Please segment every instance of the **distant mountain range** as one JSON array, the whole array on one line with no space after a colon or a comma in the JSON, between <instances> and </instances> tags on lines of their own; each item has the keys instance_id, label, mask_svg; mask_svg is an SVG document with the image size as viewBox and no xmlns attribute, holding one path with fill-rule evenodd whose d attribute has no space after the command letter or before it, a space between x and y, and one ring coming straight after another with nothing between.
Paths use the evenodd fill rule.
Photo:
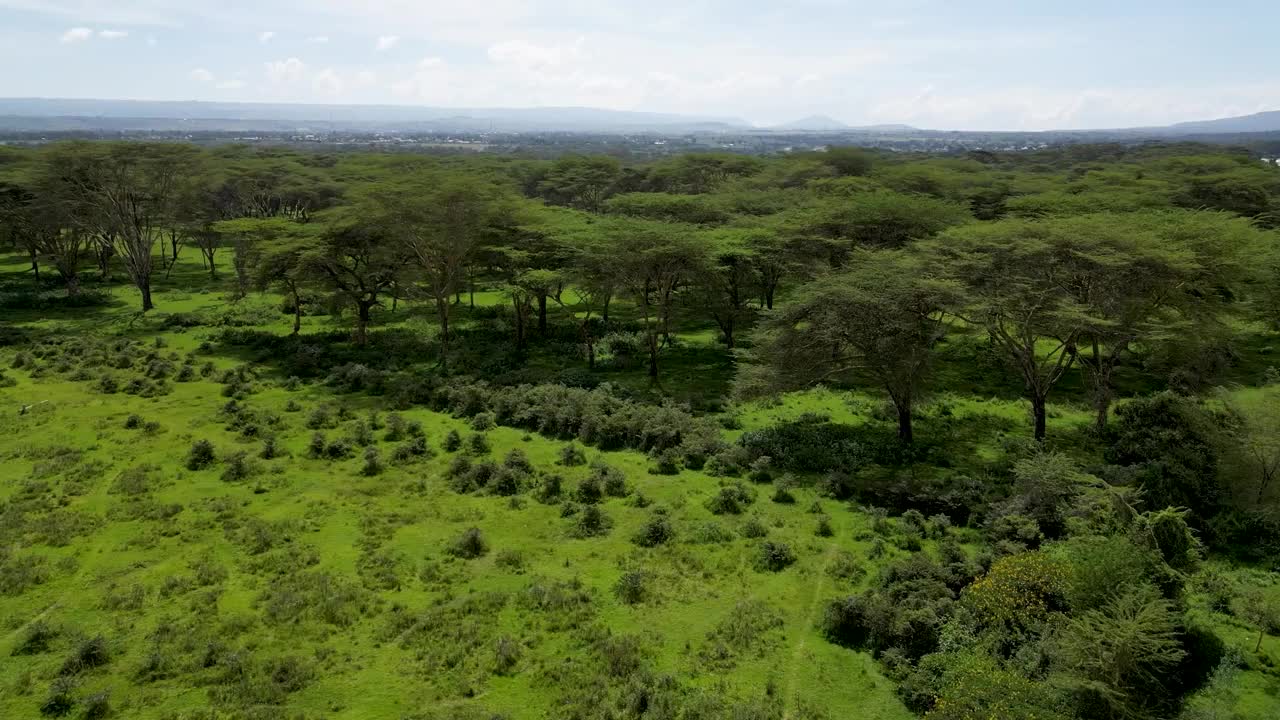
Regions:
<instances>
[{"instance_id":1,"label":"distant mountain range","mask_svg":"<svg viewBox=\"0 0 1280 720\"><path fill-rule=\"evenodd\" d=\"M1249 115L1202 121L1183 122L1168 126L1169 130L1193 133L1232 133L1271 132L1280 131L1280 111L1267 111Z\"/></svg>"},{"instance_id":2,"label":"distant mountain range","mask_svg":"<svg viewBox=\"0 0 1280 720\"><path fill-rule=\"evenodd\" d=\"M491 108L448 108L389 105L346 105L22 98L0 99L0 131L37 132L97 131L110 132L149 131L153 132L216 131L245 132L497 132L520 133L553 132L646 133L672 134L697 132L819 134L876 134L939 135L953 131L923 130L900 124L851 126L827 116L815 115L771 127L760 128L738 118L598 109L582 107ZM1159 127L1073 131L1069 133L1161 137L1214 134L1280 132L1280 110L1238 117L1181 123Z\"/></svg>"},{"instance_id":3,"label":"distant mountain range","mask_svg":"<svg viewBox=\"0 0 1280 720\"><path fill-rule=\"evenodd\" d=\"M335 129L396 131L603 132L710 130L749 127L749 123L739 119L576 107L494 108L447 108L391 105L340 105L306 104L20 98L0 99L0 129L51 129L66 125L68 129L151 130L215 129L281 131L331 130Z\"/></svg>"}]
</instances>

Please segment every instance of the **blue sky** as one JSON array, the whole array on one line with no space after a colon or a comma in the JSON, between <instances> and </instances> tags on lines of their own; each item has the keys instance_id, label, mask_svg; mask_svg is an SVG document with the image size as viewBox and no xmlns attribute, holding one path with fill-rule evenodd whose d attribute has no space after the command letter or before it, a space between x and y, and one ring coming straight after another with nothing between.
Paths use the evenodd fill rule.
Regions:
<instances>
[{"instance_id":1,"label":"blue sky","mask_svg":"<svg viewBox=\"0 0 1280 720\"><path fill-rule=\"evenodd\" d=\"M1280 109L1280 2L1274 0L1168 1L1026 0L851 2L836 0L560 0L552 3L503 0L0 0L0 96L412 104L461 107L571 105L731 116L766 125L820 113L854 124L897 122L943 129L1035 129L1136 126Z\"/></svg>"}]
</instances>

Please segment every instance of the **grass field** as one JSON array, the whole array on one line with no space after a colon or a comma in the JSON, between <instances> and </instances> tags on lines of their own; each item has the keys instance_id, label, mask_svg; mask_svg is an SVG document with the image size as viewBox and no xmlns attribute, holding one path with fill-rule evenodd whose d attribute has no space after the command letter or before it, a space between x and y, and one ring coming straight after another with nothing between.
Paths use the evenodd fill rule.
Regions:
<instances>
[{"instance_id":1,"label":"grass field","mask_svg":"<svg viewBox=\"0 0 1280 720\"><path fill-rule=\"evenodd\" d=\"M190 262L156 292L157 313L138 317L136 291L116 285L105 307L7 311L6 321L37 337L104 343L133 341L136 366L118 371L122 379L142 373L146 352L166 362L212 368L153 397L99 391L78 366L9 369L21 347L0 348L0 366L14 384L0 388L0 570L0 718L36 717L60 689L76 703L72 713L88 715L102 692L117 716L135 718L295 717L358 718L587 716L590 704L661 703L667 691L707 708L706 717L911 718L870 656L828 644L815 627L827 599L853 591L904 550L879 538L872 515L799 486L791 503L773 502L769 485L749 486L755 498L741 514L713 514L707 505L725 481L695 470L657 476L644 453L585 448L586 464L558 464L565 442L505 427L484 430L488 451L444 450L450 430L468 440L478 433L462 420L415 407L398 414L421 429L432 454L393 459L404 439L387 441L390 410L376 397L334 394L322 384L291 384L268 364L251 367L240 409L262 421L256 434L237 426L218 376L245 364L233 349L204 345L214 328L164 328L166 313L226 312L225 288ZM449 487L448 467L461 454L500 463L518 450L539 474L558 473L569 496L598 459L625 475L626 494L599 503L612 526L601 536L577 537L584 508L571 515L531 490L514 495L460 494ZM1000 460L1003 439L1028 436L1027 407L1014 393L984 391L935 397L922 413L922 436L935 426L978 428L962 439L974 467ZM651 390L641 369L603 372L609 380L643 393L662 392L684 399L724 394L734 362L703 325L691 324L667 358L664 388ZM882 398L870 388L861 394L819 390L732 409L737 425L725 437L816 411L844 424L882 423ZM1249 718L1280 717L1273 677L1247 671L1233 682L1229 703ZM1050 415L1050 435L1073 438L1093 417L1079 394L1068 387ZM339 459L309 457L314 412L330 408L326 438L353 437L352 455ZM664 509L675 537L653 548L632 541ZM757 564L765 541L786 543L796 561L774 572ZM265 311L269 321L253 328L287 334L290 318L274 312L275 300L250 297L242 305ZM421 307L382 313L381 327L430 328ZM450 549L472 527L488 547L475 558L457 557ZM188 451L197 440L211 441L217 459L206 468L188 469ZM367 474L361 426L368 427L382 469ZM5 283L22 282L23 260L12 256L0 264ZM342 327L340 319L305 317L304 334ZM1254 636L1217 615L1212 620L1245 645ZM577 359L533 356L531 364L553 370ZM268 433L277 439L278 456L260 458ZM950 532L967 545L977 532L958 527ZM228 472L238 452L246 453L243 473ZM481 307L503 301L493 292L477 295ZM1280 640L1268 637L1271 656L1280 662ZM1008 378L987 378L1004 389Z\"/></svg>"}]
</instances>

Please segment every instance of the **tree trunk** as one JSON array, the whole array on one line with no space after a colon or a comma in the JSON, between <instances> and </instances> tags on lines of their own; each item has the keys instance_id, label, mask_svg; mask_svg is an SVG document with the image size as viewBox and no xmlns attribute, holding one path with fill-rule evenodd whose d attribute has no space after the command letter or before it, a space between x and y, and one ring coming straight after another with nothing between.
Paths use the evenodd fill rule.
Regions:
<instances>
[{"instance_id":1,"label":"tree trunk","mask_svg":"<svg viewBox=\"0 0 1280 720\"><path fill-rule=\"evenodd\" d=\"M735 323L732 317L729 317L721 326L726 348L731 350L735 348Z\"/></svg>"},{"instance_id":2,"label":"tree trunk","mask_svg":"<svg viewBox=\"0 0 1280 720\"><path fill-rule=\"evenodd\" d=\"M371 308L373 303L366 300L362 300L357 303L358 307L357 325L354 339L357 345L364 346L367 342L367 330L371 317Z\"/></svg>"},{"instance_id":3,"label":"tree trunk","mask_svg":"<svg viewBox=\"0 0 1280 720\"><path fill-rule=\"evenodd\" d=\"M68 297L80 295L80 280L77 272L73 271L65 276L66 293Z\"/></svg>"},{"instance_id":4,"label":"tree trunk","mask_svg":"<svg viewBox=\"0 0 1280 720\"><path fill-rule=\"evenodd\" d=\"M589 334L586 341L588 356L588 370L595 371L595 359L594 340Z\"/></svg>"},{"instance_id":5,"label":"tree trunk","mask_svg":"<svg viewBox=\"0 0 1280 720\"><path fill-rule=\"evenodd\" d=\"M138 282L138 286L142 295L142 309L144 313L155 308L152 299L149 279Z\"/></svg>"},{"instance_id":6,"label":"tree trunk","mask_svg":"<svg viewBox=\"0 0 1280 720\"><path fill-rule=\"evenodd\" d=\"M440 355L440 361L442 370L447 370L450 334L449 325L449 312L450 312L448 295L438 296L436 301L438 318L440 325L440 340L441 344Z\"/></svg>"},{"instance_id":7,"label":"tree trunk","mask_svg":"<svg viewBox=\"0 0 1280 720\"><path fill-rule=\"evenodd\" d=\"M776 286L772 284L768 284L765 289L765 300L767 309L773 309L774 303L774 298Z\"/></svg>"},{"instance_id":8,"label":"tree trunk","mask_svg":"<svg viewBox=\"0 0 1280 720\"><path fill-rule=\"evenodd\" d=\"M656 382L658 375L658 335L656 331L649 333L648 341L649 347L649 363L648 374L652 382Z\"/></svg>"},{"instance_id":9,"label":"tree trunk","mask_svg":"<svg viewBox=\"0 0 1280 720\"><path fill-rule=\"evenodd\" d=\"M302 313L300 303L300 297L295 287L291 292L294 308L294 317L292 331L292 336L297 336L300 331Z\"/></svg>"},{"instance_id":10,"label":"tree trunk","mask_svg":"<svg viewBox=\"0 0 1280 720\"><path fill-rule=\"evenodd\" d=\"M895 399L894 403L897 411L898 419L898 437L899 441L905 444L913 444L912 405L910 399L905 399L899 400Z\"/></svg>"},{"instance_id":11,"label":"tree trunk","mask_svg":"<svg viewBox=\"0 0 1280 720\"><path fill-rule=\"evenodd\" d=\"M1260 629L1260 630L1257 642L1255 646L1255 654L1259 652L1263 638L1265 633L1265 629Z\"/></svg>"},{"instance_id":12,"label":"tree trunk","mask_svg":"<svg viewBox=\"0 0 1280 720\"><path fill-rule=\"evenodd\" d=\"M38 253L35 249L29 251L31 267L34 274L34 281L38 286L40 282L40 271Z\"/></svg>"},{"instance_id":13,"label":"tree trunk","mask_svg":"<svg viewBox=\"0 0 1280 720\"><path fill-rule=\"evenodd\" d=\"M607 324L609 321L609 309L611 304L612 296L610 295L605 298L603 303L602 312L602 321Z\"/></svg>"},{"instance_id":14,"label":"tree trunk","mask_svg":"<svg viewBox=\"0 0 1280 720\"><path fill-rule=\"evenodd\" d=\"M1038 442L1043 442L1046 435L1046 398L1039 394L1033 394L1032 401L1032 405L1034 420L1034 439Z\"/></svg>"},{"instance_id":15,"label":"tree trunk","mask_svg":"<svg viewBox=\"0 0 1280 720\"><path fill-rule=\"evenodd\" d=\"M547 295L544 293L539 293L538 298L538 310L539 314L538 323L538 333L545 336L547 328Z\"/></svg>"}]
</instances>

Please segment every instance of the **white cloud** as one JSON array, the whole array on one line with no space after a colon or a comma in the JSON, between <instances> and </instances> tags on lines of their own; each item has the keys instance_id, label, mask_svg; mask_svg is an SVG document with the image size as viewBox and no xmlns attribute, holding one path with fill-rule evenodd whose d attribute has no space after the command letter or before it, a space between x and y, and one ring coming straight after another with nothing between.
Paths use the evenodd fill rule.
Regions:
<instances>
[{"instance_id":1,"label":"white cloud","mask_svg":"<svg viewBox=\"0 0 1280 720\"><path fill-rule=\"evenodd\" d=\"M66 31L60 38L60 42L64 44L79 43L87 40L91 38L93 34L92 29L84 27L74 27Z\"/></svg>"},{"instance_id":2,"label":"white cloud","mask_svg":"<svg viewBox=\"0 0 1280 720\"><path fill-rule=\"evenodd\" d=\"M269 81L276 84L295 83L306 77L307 69L306 63L295 57L291 57L285 60L269 62L265 64L266 73Z\"/></svg>"},{"instance_id":3,"label":"white cloud","mask_svg":"<svg viewBox=\"0 0 1280 720\"><path fill-rule=\"evenodd\" d=\"M275 39L277 33L274 31L263 31L258 34L258 41L263 44L270 42L274 37Z\"/></svg>"},{"instance_id":4,"label":"white cloud","mask_svg":"<svg viewBox=\"0 0 1280 720\"><path fill-rule=\"evenodd\" d=\"M215 79L215 75L210 71L204 68L195 68L190 73L190 77L194 80L201 83L212 83Z\"/></svg>"},{"instance_id":5,"label":"white cloud","mask_svg":"<svg viewBox=\"0 0 1280 720\"><path fill-rule=\"evenodd\" d=\"M307 43L318 44L327 44L331 38L325 35L315 35L307 38Z\"/></svg>"},{"instance_id":6,"label":"white cloud","mask_svg":"<svg viewBox=\"0 0 1280 720\"><path fill-rule=\"evenodd\" d=\"M401 37L394 35L385 35L377 38L374 49L380 52L392 49L399 43Z\"/></svg>"},{"instance_id":7,"label":"white cloud","mask_svg":"<svg viewBox=\"0 0 1280 720\"><path fill-rule=\"evenodd\" d=\"M111 40L114 39L121 39L127 37L129 33L127 31L109 30L101 30L97 33L100 38Z\"/></svg>"},{"instance_id":8,"label":"white cloud","mask_svg":"<svg viewBox=\"0 0 1280 720\"><path fill-rule=\"evenodd\" d=\"M336 96L341 95L345 87L345 84L342 77L331 68L325 68L316 74L312 79L312 86L316 91L326 95Z\"/></svg>"},{"instance_id":9,"label":"white cloud","mask_svg":"<svg viewBox=\"0 0 1280 720\"><path fill-rule=\"evenodd\" d=\"M215 88L221 90L233 90L245 87L244 81L237 79L220 81L215 84Z\"/></svg>"},{"instance_id":10,"label":"white cloud","mask_svg":"<svg viewBox=\"0 0 1280 720\"><path fill-rule=\"evenodd\" d=\"M417 64L418 68L425 69L436 67L439 67L444 64L443 59L438 57L424 57Z\"/></svg>"}]
</instances>

